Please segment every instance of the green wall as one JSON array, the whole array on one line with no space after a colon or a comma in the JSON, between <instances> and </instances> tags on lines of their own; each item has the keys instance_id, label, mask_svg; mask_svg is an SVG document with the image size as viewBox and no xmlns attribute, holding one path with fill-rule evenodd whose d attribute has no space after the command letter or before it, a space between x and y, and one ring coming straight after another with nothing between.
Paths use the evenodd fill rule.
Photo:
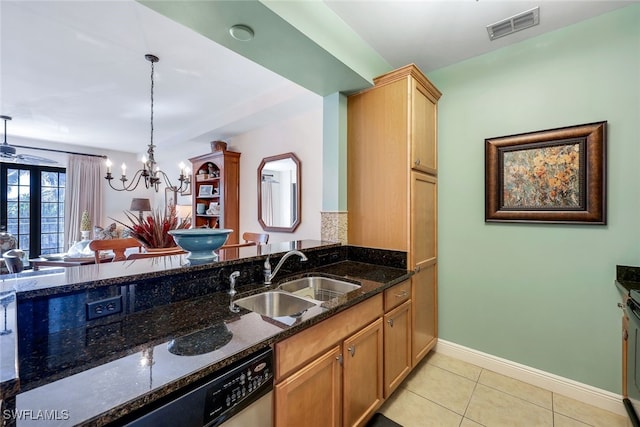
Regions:
<instances>
[{"instance_id":1,"label":"green wall","mask_svg":"<svg viewBox=\"0 0 640 427\"><path fill-rule=\"evenodd\" d=\"M341 212L347 210L347 176L346 171L347 165L347 128L346 124L347 110L347 99L345 95L337 93L323 97L323 149L322 166L323 172L322 177L323 183L322 208L323 212Z\"/></svg>"},{"instance_id":2,"label":"green wall","mask_svg":"<svg viewBox=\"0 0 640 427\"><path fill-rule=\"evenodd\" d=\"M439 106L439 326L442 339L501 357L616 393L621 393L621 327L620 294L614 285L616 264L640 265L640 4L632 6L429 73L429 77L443 93ZM608 120L608 226L508 224L488 224L484 222L484 138L594 122Z\"/></svg>"}]
</instances>

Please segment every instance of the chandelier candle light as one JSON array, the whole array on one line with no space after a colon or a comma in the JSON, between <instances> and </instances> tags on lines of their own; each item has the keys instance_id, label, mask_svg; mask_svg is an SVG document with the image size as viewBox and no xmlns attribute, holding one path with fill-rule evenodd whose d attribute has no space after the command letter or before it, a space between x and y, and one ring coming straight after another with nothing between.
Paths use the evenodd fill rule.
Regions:
<instances>
[{"instance_id":1,"label":"chandelier candle light","mask_svg":"<svg viewBox=\"0 0 640 427\"><path fill-rule=\"evenodd\" d=\"M158 167L154 157L153 131L154 81L154 63L160 61L158 57L148 53L145 57L151 64L151 125L150 142L148 146L147 155L142 157L143 168L136 171L131 181L127 185L126 165L122 163L122 174L119 180L123 183L121 188L114 187L112 181L114 178L111 171L112 162L108 159L106 161L107 172L105 178L108 182L110 187L117 191L132 191L137 188L141 180L143 180L145 187L154 189L158 192L161 181L164 180L165 185L181 194L190 192L190 170L186 168L184 163L180 162L180 174L178 180L180 184L178 187L172 184L168 176Z\"/></svg>"}]
</instances>

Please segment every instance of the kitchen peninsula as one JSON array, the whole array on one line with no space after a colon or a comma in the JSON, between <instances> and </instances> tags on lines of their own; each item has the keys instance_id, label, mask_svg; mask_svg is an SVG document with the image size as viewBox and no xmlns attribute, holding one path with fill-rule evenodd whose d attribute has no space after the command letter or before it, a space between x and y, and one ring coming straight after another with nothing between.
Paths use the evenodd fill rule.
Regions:
<instances>
[{"instance_id":1,"label":"kitchen peninsula","mask_svg":"<svg viewBox=\"0 0 640 427\"><path fill-rule=\"evenodd\" d=\"M134 417L147 407L172 395L177 395L212 376L220 369L252 353L288 338L409 278L405 252L380 250L314 241L297 241L219 251L219 262L190 266L183 255L47 270L1 276L0 295L7 295L8 330L13 332L0 336L0 387L3 414L45 411L59 419L36 425L105 425ZM286 252L294 249L304 252L309 261L300 262L292 257L284 264L272 286L285 279L310 273L340 277L359 282L360 288L311 309L294 319L272 319L244 310L234 313L229 310L229 278L234 271L240 271L236 287L239 296L263 291L263 263L269 253L273 264ZM28 425L29 420L13 419L14 426ZM96 303L101 307L96 317ZM114 314L102 315L104 309Z\"/></svg>"}]
</instances>

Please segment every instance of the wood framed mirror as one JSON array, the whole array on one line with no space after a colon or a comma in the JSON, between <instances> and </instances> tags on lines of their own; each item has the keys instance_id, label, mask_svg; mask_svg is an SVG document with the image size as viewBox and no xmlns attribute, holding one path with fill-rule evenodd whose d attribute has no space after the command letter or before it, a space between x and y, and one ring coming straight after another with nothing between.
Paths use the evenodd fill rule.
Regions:
<instances>
[{"instance_id":1,"label":"wood framed mirror","mask_svg":"<svg viewBox=\"0 0 640 427\"><path fill-rule=\"evenodd\" d=\"M258 196L258 220L264 231L293 232L301 222L301 163L293 152L264 158L259 165L257 174Z\"/></svg>"}]
</instances>

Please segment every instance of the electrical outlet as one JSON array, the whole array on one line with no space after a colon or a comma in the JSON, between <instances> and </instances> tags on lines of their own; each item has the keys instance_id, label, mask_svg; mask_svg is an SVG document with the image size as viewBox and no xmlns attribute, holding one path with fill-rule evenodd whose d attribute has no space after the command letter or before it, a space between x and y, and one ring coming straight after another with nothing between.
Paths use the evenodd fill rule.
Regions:
<instances>
[{"instance_id":1,"label":"electrical outlet","mask_svg":"<svg viewBox=\"0 0 640 427\"><path fill-rule=\"evenodd\" d=\"M113 297L107 298L97 301L90 302L86 304L86 316L88 321L107 316L113 315L122 312L122 295Z\"/></svg>"}]
</instances>

